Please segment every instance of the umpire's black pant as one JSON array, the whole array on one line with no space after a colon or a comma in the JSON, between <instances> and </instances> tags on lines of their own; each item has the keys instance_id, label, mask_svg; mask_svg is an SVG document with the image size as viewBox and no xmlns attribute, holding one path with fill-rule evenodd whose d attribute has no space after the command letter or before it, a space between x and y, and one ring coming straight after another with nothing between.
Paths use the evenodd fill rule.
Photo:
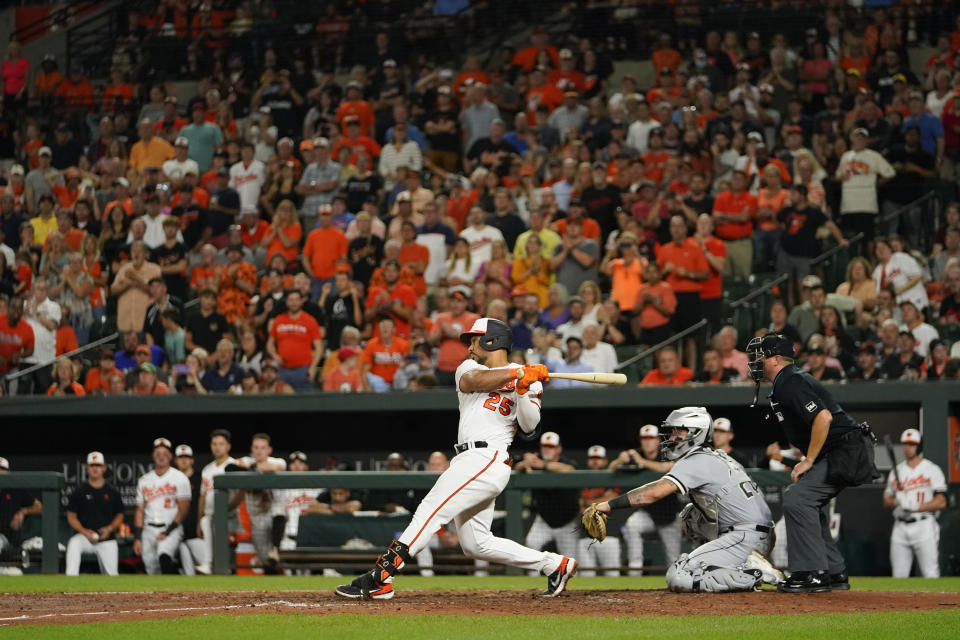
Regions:
<instances>
[{"instance_id":1,"label":"umpire's black pant","mask_svg":"<svg viewBox=\"0 0 960 640\"><path fill-rule=\"evenodd\" d=\"M820 457L804 477L786 489L783 496L783 511L787 535L788 567L790 572L827 570L832 574L845 572L845 562L829 531L829 518L827 504L845 487L827 482L828 463L824 457Z\"/></svg>"}]
</instances>

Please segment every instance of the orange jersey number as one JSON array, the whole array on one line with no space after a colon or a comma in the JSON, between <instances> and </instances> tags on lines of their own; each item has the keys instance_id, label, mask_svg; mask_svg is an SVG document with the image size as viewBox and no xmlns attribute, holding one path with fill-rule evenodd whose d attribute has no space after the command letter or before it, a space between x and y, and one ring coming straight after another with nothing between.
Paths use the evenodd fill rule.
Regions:
<instances>
[{"instance_id":1,"label":"orange jersey number","mask_svg":"<svg viewBox=\"0 0 960 640\"><path fill-rule=\"evenodd\" d=\"M509 416L515 403L510 399L502 396L496 392L490 392L488 399L483 404L484 408L493 411L498 411L505 416Z\"/></svg>"}]
</instances>

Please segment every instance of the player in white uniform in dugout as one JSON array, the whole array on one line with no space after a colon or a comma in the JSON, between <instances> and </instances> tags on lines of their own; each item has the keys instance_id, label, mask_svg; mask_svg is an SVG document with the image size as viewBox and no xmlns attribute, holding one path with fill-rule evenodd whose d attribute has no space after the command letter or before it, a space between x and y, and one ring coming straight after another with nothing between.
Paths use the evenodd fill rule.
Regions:
<instances>
[{"instance_id":1,"label":"player in white uniform in dugout","mask_svg":"<svg viewBox=\"0 0 960 640\"><path fill-rule=\"evenodd\" d=\"M136 554L141 555L147 574L177 574L176 560L179 545L183 538L183 529L181 525L189 510L191 495L189 480L184 474L170 466L173 456L173 447L169 440L161 437L154 440L152 454L154 469L141 476L136 487L136 509L134 517L135 537L133 549Z\"/></svg>"},{"instance_id":2,"label":"player in white uniform in dugout","mask_svg":"<svg viewBox=\"0 0 960 640\"><path fill-rule=\"evenodd\" d=\"M939 544L940 530L935 513L947 507L946 491L947 487L943 471L936 465L922 456L922 438L918 429L910 428L901 433L900 442L906 459L891 470L883 496L884 507L893 510L894 522L890 543L890 556L893 578L909 577L915 558L922 577L931 578L940 577L939 562Z\"/></svg>"},{"instance_id":3,"label":"player in white uniform in dugout","mask_svg":"<svg viewBox=\"0 0 960 640\"><path fill-rule=\"evenodd\" d=\"M393 578L427 544L434 533L451 520L455 521L462 549L467 556L535 571L548 576L548 587L541 595L551 597L559 595L578 566L575 559L549 552L533 550L509 539L495 537L491 531L495 499L506 487L511 475L511 460L507 451L518 429L529 437L535 437L540 420L542 382L549 379L546 368L540 365L522 367L507 361L512 344L512 331L506 323L490 318L480 318L459 338L469 346L468 357L457 369L455 376L460 415L455 457L417 508L410 524L377 560L375 568L362 574L350 584L338 586L336 594L350 598L388 599L393 597Z\"/></svg>"}]
</instances>

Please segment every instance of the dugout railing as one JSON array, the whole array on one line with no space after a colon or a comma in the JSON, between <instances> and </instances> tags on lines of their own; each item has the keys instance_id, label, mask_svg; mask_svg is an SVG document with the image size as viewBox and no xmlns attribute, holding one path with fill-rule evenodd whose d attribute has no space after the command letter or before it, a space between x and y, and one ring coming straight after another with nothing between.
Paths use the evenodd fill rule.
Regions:
<instances>
[{"instance_id":1,"label":"dugout railing","mask_svg":"<svg viewBox=\"0 0 960 640\"><path fill-rule=\"evenodd\" d=\"M39 491L41 495L40 499L43 509L41 520L42 551L41 568L42 572L48 574L57 573L59 569L58 530L60 517L61 493L66 484L64 474L54 472L26 472L0 473L0 490L15 489L25 490L32 493Z\"/></svg>"},{"instance_id":2,"label":"dugout railing","mask_svg":"<svg viewBox=\"0 0 960 640\"><path fill-rule=\"evenodd\" d=\"M433 486L439 474L428 472L284 472L267 474L248 472L234 472L217 476L214 481L215 499L214 528L214 573L229 574L232 568L228 524L228 505L231 491L240 490L324 489L343 488L354 490L408 489L425 492ZM498 500L497 505L504 513L502 535L520 543L524 542L534 508L529 503L529 492L540 489L569 490L572 494L586 488L603 487L627 490L657 479L661 474L645 470L613 471L578 471L563 473L538 472L514 473L507 488ZM389 516L374 516L369 519L356 515L359 527L378 539L368 540L377 552L404 527L409 518ZM779 504L781 490L790 483L789 473L751 469L750 474L772 506ZM335 566L353 568L358 559L374 558L376 554L359 553L348 545L343 551L343 561ZM337 553L334 549L307 549L300 550L321 559L330 559ZM315 526L327 516L311 517ZM328 516L338 520L336 525L343 526L342 516ZM362 519L377 520L368 526L361 524ZM517 572L509 567L507 573Z\"/></svg>"}]
</instances>

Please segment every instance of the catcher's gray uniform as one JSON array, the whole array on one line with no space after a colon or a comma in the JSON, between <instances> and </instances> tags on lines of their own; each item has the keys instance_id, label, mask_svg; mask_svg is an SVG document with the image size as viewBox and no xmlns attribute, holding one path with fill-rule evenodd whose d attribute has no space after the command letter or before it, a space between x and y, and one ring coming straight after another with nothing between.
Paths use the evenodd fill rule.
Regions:
<instances>
[{"instance_id":1,"label":"catcher's gray uniform","mask_svg":"<svg viewBox=\"0 0 960 640\"><path fill-rule=\"evenodd\" d=\"M666 573L668 588L673 591L709 591L714 592L752 589L757 582L757 575L745 570L748 557L753 549L765 555L769 550L773 524L771 512L759 489L739 464L724 452L706 448L697 448L678 460L664 478L676 485L681 493L690 497L693 503L684 510L684 531L705 542L688 554L682 554Z\"/></svg>"}]
</instances>

